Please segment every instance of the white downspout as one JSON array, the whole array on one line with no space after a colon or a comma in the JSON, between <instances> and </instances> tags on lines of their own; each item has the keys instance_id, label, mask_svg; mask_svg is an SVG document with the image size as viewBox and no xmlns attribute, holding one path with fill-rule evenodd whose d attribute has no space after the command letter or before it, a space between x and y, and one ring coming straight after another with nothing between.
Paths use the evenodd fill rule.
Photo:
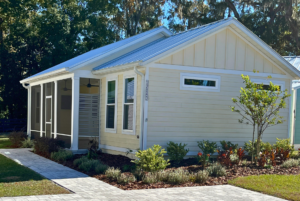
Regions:
<instances>
[{"instance_id":1,"label":"white downspout","mask_svg":"<svg viewBox=\"0 0 300 201\"><path fill-rule=\"evenodd\" d=\"M134 72L139 75L141 76L141 96L140 113L140 135L139 140L140 146L140 150L141 150L145 149L143 147L143 126L144 120L143 122L144 101L144 94L145 90L144 88L145 78L144 74L137 70L136 66L134 66Z\"/></svg>"},{"instance_id":2,"label":"white downspout","mask_svg":"<svg viewBox=\"0 0 300 201\"><path fill-rule=\"evenodd\" d=\"M28 101L27 110L28 108L27 121L27 134L31 139L31 89L29 83L28 86L25 86L25 83L22 83L22 85L26 90L27 88L28 94L28 98L27 96Z\"/></svg>"}]
</instances>

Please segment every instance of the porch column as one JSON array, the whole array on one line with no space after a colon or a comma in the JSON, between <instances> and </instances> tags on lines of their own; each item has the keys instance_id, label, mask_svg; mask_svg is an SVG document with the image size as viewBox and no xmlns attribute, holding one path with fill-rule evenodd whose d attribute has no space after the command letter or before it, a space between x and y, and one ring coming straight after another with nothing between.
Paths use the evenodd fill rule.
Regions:
<instances>
[{"instance_id":1,"label":"porch column","mask_svg":"<svg viewBox=\"0 0 300 201\"><path fill-rule=\"evenodd\" d=\"M40 84L41 90L40 109L40 137L44 136L43 135L43 84Z\"/></svg>"},{"instance_id":2,"label":"porch column","mask_svg":"<svg viewBox=\"0 0 300 201\"><path fill-rule=\"evenodd\" d=\"M71 126L71 150L78 150L78 144L79 122L79 93L80 81L79 77L75 77L75 74L72 78L72 101Z\"/></svg>"},{"instance_id":3,"label":"porch column","mask_svg":"<svg viewBox=\"0 0 300 201\"><path fill-rule=\"evenodd\" d=\"M28 137L32 138L31 137L31 86L29 85L27 89L28 91L28 103L27 110L28 108L27 121L27 133Z\"/></svg>"},{"instance_id":4,"label":"porch column","mask_svg":"<svg viewBox=\"0 0 300 201\"><path fill-rule=\"evenodd\" d=\"M57 138L57 80L55 80L54 83L54 138Z\"/></svg>"}]
</instances>

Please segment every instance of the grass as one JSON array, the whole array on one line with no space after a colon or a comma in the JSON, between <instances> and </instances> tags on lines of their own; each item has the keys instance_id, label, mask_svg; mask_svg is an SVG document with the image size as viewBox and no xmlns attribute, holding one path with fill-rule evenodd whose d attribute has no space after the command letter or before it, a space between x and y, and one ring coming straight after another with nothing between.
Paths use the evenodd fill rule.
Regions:
<instances>
[{"instance_id":1,"label":"grass","mask_svg":"<svg viewBox=\"0 0 300 201\"><path fill-rule=\"evenodd\" d=\"M290 200L299 201L300 201L300 175L261 175L259 176L252 176L236 178L236 179L229 181L229 184L233 185L247 189L256 191L260 192L274 196Z\"/></svg>"},{"instance_id":2,"label":"grass","mask_svg":"<svg viewBox=\"0 0 300 201\"><path fill-rule=\"evenodd\" d=\"M0 149L10 148L12 144L11 143L8 137L8 133L0 133Z\"/></svg>"},{"instance_id":3,"label":"grass","mask_svg":"<svg viewBox=\"0 0 300 201\"><path fill-rule=\"evenodd\" d=\"M54 183L46 179L37 173L24 166L20 165L12 160L7 158L0 154L0 197L26 196L33 195L38 195L61 194L66 194L70 192L67 190L54 184Z\"/></svg>"}]
</instances>

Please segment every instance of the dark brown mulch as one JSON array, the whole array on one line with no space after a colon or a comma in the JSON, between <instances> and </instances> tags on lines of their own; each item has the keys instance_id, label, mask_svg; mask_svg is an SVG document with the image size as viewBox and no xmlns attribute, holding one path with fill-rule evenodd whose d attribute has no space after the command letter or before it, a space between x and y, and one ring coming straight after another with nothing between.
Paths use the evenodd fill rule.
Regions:
<instances>
[{"instance_id":1,"label":"dark brown mulch","mask_svg":"<svg viewBox=\"0 0 300 201\"><path fill-rule=\"evenodd\" d=\"M228 184L228 180L234 179L238 177L256 175L272 174L285 175L295 175L300 174L300 168L281 168L280 166L276 166L271 169L258 167L253 165L248 164L247 166L237 166L226 168L227 175L223 177L209 177L207 183L201 184L190 182L183 184L179 185L175 185L169 184L163 182L159 182L154 184L146 184L141 181L138 181L124 185L119 184L115 181L111 181L107 179L105 175L98 175L93 172L88 172L90 173L82 172L84 173L117 187L124 190L148 189L163 188L181 187L200 186L204 186L221 185ZM129 172L124 172L124 166L128 165L132 167L131 159L125 156L121 155L113 155L105 153L98 153L98 159L105 164L111 167L119 168L126 174L132 174ZM190 172L196 172L202 170L202 166L198 164L195 158L191 158L187 159L184 159L180 164L176 164L171 161L170 166L165 171L173 170L180 167L189 171ZM73 161L85 155L75 155L73 159L62 163L61 164L81 172L82 171L73 166ZM47 158L51 160L48 156Z\"/></svg>"},{"instance_id":2,"label":"dark brown mulch","mask_svg":"<svg viewBox=\"0 0 300 201\"><path fill-rule=\"evenodd\" d=\"M124 185L119 184L115 181L111 181L107 179L105 175L94 175L93 177L103 181L121 189L126 190L147 189L164 188L181 187L200 186L204 186L223 185L228 184L228 180L231 180L235 178L243 176L260 175L268 174L289 175L295 175L300 174L300 168L292 168L284 169L279 167L281 166L276 166L272 169L261 168L248 166L247 167L238 166L238 167L226 168L227 176L219 177L209 177L205 184L201 184L190 182L184 184L178 185L173 185L162 182L160 182L153 184L146 184L141 181L131 183ZM201 166L188 166L183 168L188 170L191 172L195 172L201 169ZM167 170L176 169L174 168L169 168ZM125 174L130 174L129 172Z\"/></svg>"}]
</instances>

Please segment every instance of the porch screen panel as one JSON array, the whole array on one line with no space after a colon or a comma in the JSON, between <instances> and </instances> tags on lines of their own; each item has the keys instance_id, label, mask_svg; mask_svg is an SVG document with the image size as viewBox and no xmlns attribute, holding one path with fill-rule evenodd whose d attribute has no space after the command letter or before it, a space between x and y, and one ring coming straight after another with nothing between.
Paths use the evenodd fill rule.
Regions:
<instances>
[{"instance_id":1,"label":"porch screen panel","mask_svg":"<svg viewBox=\"0 0 300 201\"><path fill-rule=\"evenodd\" d=\"M64 79L66 80L61 80L56 83L58 84L57 91L57 131L58 135L60 134L64 134L71 135L71 117L72 111L71 113L72 103L72 79Z\"/></svg>"},{"instance_id":2,"label":"porch screen panel","mask_svg":"<svg viewBox=\"0 0 300 201\"><path fill-rule=\"evenodd\" d=\"M31 130L40 131L40 114L41 100L40 102L41 96L41 89L40 85L35 86L31 87Z\"/></svg>"}]
</instances>

